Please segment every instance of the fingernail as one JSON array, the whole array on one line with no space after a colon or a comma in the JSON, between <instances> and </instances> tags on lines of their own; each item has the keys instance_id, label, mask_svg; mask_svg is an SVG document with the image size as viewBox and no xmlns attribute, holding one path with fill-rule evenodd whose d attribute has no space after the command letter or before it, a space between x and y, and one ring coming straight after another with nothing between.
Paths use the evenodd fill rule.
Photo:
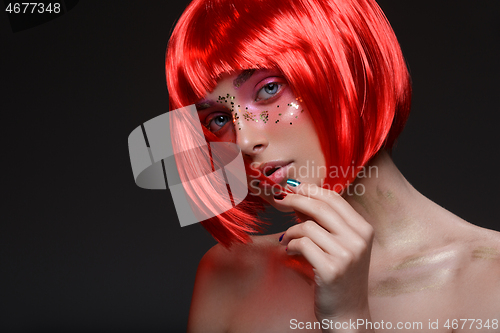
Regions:
<instances>
[{"instance_id":1,"label":"fingernail","mask_svg":"<svg viewBox=\"0 0 500 333\"><path fill-rule=\"evenodd\" d=\"M287 184L293 187L296 187L301 184L301 182L297 180L293 179L289 178L291 179L287 179Z\"/></svg>"},{"instance_id":2,"label":"fingernail","mask_svg":"<svg viewBox=\"0 0 500 333\"><path fill-rule=\"evenodd\" d=\"M279 242L281 242L284 236L284 232L279 238Z\"/></svg>"},{"instance_id":3,"label":"fingernail","mask_svg":"<svg viewBox=\"0 0 500 333\"><path fill-rule=\"evenodd\" d=\"M277 200L283 200L286 196L287 194L285 192L281 192L281 193L274 195L274 198Z\"/></svg>"}]
</instances>

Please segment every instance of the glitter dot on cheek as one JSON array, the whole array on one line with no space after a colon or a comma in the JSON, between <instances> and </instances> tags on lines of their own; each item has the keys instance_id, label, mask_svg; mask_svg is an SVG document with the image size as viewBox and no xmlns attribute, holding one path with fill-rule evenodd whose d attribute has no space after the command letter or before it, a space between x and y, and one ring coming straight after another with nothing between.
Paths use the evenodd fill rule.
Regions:
<instances>
[{"instance_id":1,"label":"glitter dot on cheek","mask_svg":"<svg viewBox=\"0 0 500 333\"><path fill-rule=\"evenodd\" d=\"M284 116L285 117L293 117L294 119L298 119L298 115L299 115L305 111L302 108L300 112L296 112L295 110L299 110L300 106L296 101L301 102L303 101L301 97L298 97L295 102L294 100L286 105L292 109L288 113L284 114L282 113L278 113L279 118L280 117ZM274 121L276 125L277 124L279 123L279 119L278 119ZM289 121L289 125L293 125L293 122ZM279 108L279 104L275 107Z\"/></svg>"},{"instance_id":2,"label":"glitter dot on cheek","mask_svg":"<svg viewBox=\"0 0 500 333\"><path fill-rule=\"evenodd\" d=\"M268 122L269 118L269 112L267 111L263 111L262 113L261 111L260 118L264 123L265 125Z\"/></svg>"},{"instance_id":3,"label":"glitter dot on cheek","mask_svg":"<svg viewBox=\"0 0 500 333\"><path fill-rule=\"evenodd\" d=\"M255 119L255 115L253 113L248 111L247 109L243 114L244 119L246 119L248 121L252 120L253 121L257 120Z\"/></svg>"}]
</instances>

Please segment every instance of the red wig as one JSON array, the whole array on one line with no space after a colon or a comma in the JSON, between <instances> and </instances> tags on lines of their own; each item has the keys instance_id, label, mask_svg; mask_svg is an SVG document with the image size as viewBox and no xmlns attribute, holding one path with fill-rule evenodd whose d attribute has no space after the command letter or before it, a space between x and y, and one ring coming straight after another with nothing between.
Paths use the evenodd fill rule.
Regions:
<instances>
[{"instance_id":1,"label":"red wig","mask_svg":"<svg viewBox=\"0 0 500 333\"><path fill-rule=\"evenodd\" d=\"M171 110L196 103L215 87L222 74L248 69L276 69L282 73L296 96L300 96L311 115L320 139L327 166L350 168L363 166L382 148L390 149L403 128L409 113L411 96L411 84L405 61L395 35L385 16L374 0L194 0L186 9L176 26L168 45L166 60L166 76ZM258 230L255 199L249 196L246 201L229 211L202 223L221 244L228 246L234 241L245 242L249 240L247 233ZM345 178L326 178L325 183L331 188L342 189L354 180L350 174ZM187 145L188 136L173 138L178 146ZM208 183L204 190L207 197L211 196ZM208 131L204 134L211 140L215 141ZM181 178L192 179L186 172ZM192 159L180 163L196 163ZM195 191L187 191L191 197Z\"/></svg>"}]
</instances>

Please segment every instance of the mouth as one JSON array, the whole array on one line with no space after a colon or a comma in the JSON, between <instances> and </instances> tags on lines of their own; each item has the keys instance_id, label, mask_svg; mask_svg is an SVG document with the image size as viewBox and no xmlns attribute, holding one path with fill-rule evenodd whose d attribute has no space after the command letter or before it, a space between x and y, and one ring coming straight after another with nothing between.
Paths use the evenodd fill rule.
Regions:
<instances>
[{"instance_id":1,"label":"mouth","mask_svg":"<svg viewBox=\"0 0 500 333\"><path fill-rule=\"evenodd\" d=\"M262 181L259 182L259 186L264 189L268 189L277 188L274 190L285 191L280 184L286 180L289 167L292 165L293 161L273 161L266 163L262 164L258 169L260 172L261 177L257 177Z\"/></svg>"},{"instance_id":2,"label":"mouth","mask_svg":"<svg viewBox=\"0 0 500 333\"><path fill-rule=\"evenodd\" d=\"M265 171L264 174L267 178L268 177L271 175L279 169L282 167L280 166L278 167L274 167Z\"/></svg>"},{"instance_id":3,"label":"mouth","mask_svg":"<svg viewBox=\"0 0 500 333\"><path fill-rule=\"evenodd\" d=\"M268 177L270 176L280 169L287 166L293 162L289 161L272 161L263 164L258 168L261 173Z\"/></svg>"}]
</instances>

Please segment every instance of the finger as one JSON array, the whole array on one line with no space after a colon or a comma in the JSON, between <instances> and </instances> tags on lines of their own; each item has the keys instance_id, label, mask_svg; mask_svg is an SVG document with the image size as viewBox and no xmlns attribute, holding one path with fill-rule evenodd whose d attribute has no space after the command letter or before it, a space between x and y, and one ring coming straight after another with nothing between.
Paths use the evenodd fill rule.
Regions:
<instances>
[{"instance_id":1,"label":"finger","mask_svg":"<svg viewBox=\"0 0 500 333\"><path fill-rule=\"evenodd\" d=\"M308 238L303 236L302 238L294 239L289 242L286 249L288 255L301 255L311 264L313 268L318 269L328 261L327 254Z\"/></svg>"},{"instance_id":2,"label":"finger","mask_svg":"<svg viewBox=\"0 0 500 333\"><path fill-rule=\"evenodd\" d=\"M302 195L298 194L287 194L284 198L279 200L280 205L287 206L307 216L311 217L310 219L316 222L329 232L337 234L348 239L358 235L343 219L334 209L330 206L326 202Z\"/></svg>"},{"instance_id":3,"label":"finger","mask_svg":"<svg viewBox=\"0 0 500 333\"><path fill-rule=\"evenodd\" d=\"M302 183L295 187L287 184L287 189L291 190L294 193L298 194L324 202L333 208L337 213L345 221L361 236L366 240L370 239L373 234L373 229L369 223L340 195L337 192L322 188L314 184Z\"/></svg>"},{"instance_id":4,"label":"finger","mask_svg":"<svg viewBox=\"0 0 500 333\"><path fill-rule=\"evenodd\" d=\"M326 253L331 255L337 253L341 251L340 245L332 234L313 221L307 221L291 227L284 233L284 234L280 242L282 245L286 246L294 239L299 239L304 237L308 238L322 250Z\"/></svg>"},{"instance_id":5,"label":"finger","mask_svg":"<svg viewBox=\"0 0 500 333\"><path fill-rule=\"evenodd\" d=\"M334 281L345 269L345 265L340 262L339 258L346 258L350 256L349 252L343 249L338 256L339 257L328 255L324 252L313 242L307 237L297 239L293 239L288 245L287 252L290 255L302 255L311 265L315 274L319 279L319 281L328 282Z\"/></svg>"}]
</instances>

